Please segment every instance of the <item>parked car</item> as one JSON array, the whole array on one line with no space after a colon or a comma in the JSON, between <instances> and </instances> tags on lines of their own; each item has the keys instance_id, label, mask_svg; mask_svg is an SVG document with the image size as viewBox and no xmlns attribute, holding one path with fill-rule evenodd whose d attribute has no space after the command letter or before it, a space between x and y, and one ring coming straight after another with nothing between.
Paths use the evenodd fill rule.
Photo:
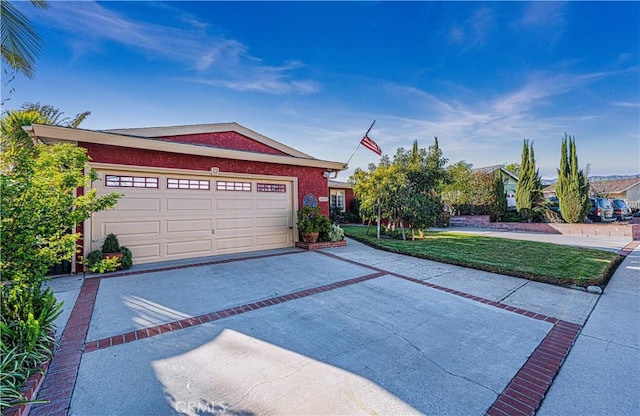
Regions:
<instances>
[{"instance_id":1,"label":"parked car","mask_svg":"<svg viewBox=\"0 0 640 416\"><path fill-rule=\"evenodd\" d=\"M556 196L551 196L547 201L546 206L552 211L558 214L560 214L559 200Z\"/></svg>"},{"instance_id":2,"label":"parked car","mask_svg":"<svg viewBox=\"0 0 640 416\"><path fill-rule=\"evenodd\" d=\"M614 210L610 199L606 198L590 198L591 203L591 207L587 217L594 222L609 222L617 220L617 218L614 214Z\"/></svg>"},{"instance_id":3,"label":"parked car","mask_svg":"<svg viewBox=\"0 0 640 416\"><path fill-rule=\"evenodd\" d=\"M614 210L614 214L618 221L628 221L632 219L632 212L629 206L622 200L618 199L612 200L612 205Z\"/></svg>"}]
</instances>

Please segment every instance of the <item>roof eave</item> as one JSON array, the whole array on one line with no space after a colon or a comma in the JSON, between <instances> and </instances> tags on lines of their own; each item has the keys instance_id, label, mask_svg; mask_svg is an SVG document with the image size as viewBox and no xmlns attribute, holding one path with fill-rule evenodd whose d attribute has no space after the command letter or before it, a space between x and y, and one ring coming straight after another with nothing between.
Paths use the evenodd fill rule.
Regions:
<instances>
[{"instance_id":1,"label":"roof eave","mask_svg":"<svg viewBox=\"0 0 640 416\"><path fill-rule=\"evenodd\" d=\"M328 161L310 158L276 155L202 146L184 143L118 134L114 133L46 125L35 124L26 132L46 144L53 144L61 141L77 143L81 142L149 150L154 150L172 153L196 155L210 157L300 166L322 168L332 171L341 171L347 168L346 163Z\"/></svg>"}]
</instances>

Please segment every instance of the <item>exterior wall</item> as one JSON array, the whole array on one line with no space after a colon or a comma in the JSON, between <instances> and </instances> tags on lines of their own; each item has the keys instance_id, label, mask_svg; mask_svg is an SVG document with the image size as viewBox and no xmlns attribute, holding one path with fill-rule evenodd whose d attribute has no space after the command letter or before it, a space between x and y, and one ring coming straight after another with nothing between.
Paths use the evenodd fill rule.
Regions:
<instances>
[{"instance_id":1,"label":"exterior wall","mask_svg":"<svg viewBox=\"0 0 640 416\"><path fill-rule=\"evenodd\" d=\"M450 226L454 227L458 226L463 227L476 227L481 228L488 227L490 220L490 215L475 215L477 216L469 215L462 215L458 216L450 216Z\"/></svg>"},{"instance_id":2,"label":"exterior wall","mask_svg":"<svg viewBox=\"0 0 640 416\"><path fill-rule=\"evenodd\" d=\"M347 211L351 210L355 197L354 193L352 189L348 188L349 189L345 189L345 204Z\"/></svg>"},{"instance_id":3,"label":"exterior wall","mask_svg":"<svg viewBox=\"0 0 640 416\"><path fill-rule=\"evenodd\" d=\"M193 134L159 137L158 139L168 140L177 142L195 144L208 145L228 149L254 152L278 155L288 155L279 150L273 148L242 135L236 132L220 132Z\"/></svg>"},{"instance_id":4,"label":"exterior wall","mask_svg":"<svg viewBox=\"0 0 640 416\"><path fill-rule=\"evenodd\" d=\"M504 175L504 185L505 193L507 193L507 195L515 195L515 193L517 186L517 181L511 177L506 175Z\"/></svg>"},{"instance_id":5,"label":"exterior wall","mask_svg":"<svg viewBox=\"0 0 640 416\"><path fill-rule=\"evenodd\" d=\"M329 202L319 202L320 197L328 197L328 181L323 175L326 169L320 168L283 165L261 162L255 162L162 152L158 151L127 148L115 146L86 143L79 143L79 146L86 148L93 162L119 164L133 166L173 168L209 171L213 167L219 168L221 172L227 172L266 175L289 176L298 178L298 206L302 206L302 200L306 194L310 193L316 196L318 203L325 215L329 216Z\"/></svg>"},{"instance_id":6,"label":"exterior wall","mask_svg":"<svg viewBox=\"0 0 640 416\"><path fill-rule=\"evenodd\" d=\"M626 198L625 198L629 206L636 209L640 209L640 184L630 187L626 192Z\"/></svg>"}]
</instances>

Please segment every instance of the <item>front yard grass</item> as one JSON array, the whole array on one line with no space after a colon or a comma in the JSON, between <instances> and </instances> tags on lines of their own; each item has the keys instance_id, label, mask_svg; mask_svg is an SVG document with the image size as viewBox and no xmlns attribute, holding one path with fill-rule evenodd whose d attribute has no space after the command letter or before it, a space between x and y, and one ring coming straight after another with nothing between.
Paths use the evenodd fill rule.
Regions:
<instances>
[{"instance_id":1,"label":"front yard grass","mask_svg":"<svg viewBox=\"0 0 640 416\"><path fill-rule=\"evenodd\" d=\"M521 240L516 240L449 232L426 232L423 239L410 240L376 239L373 226L367 236L367 226L345 226L345 235L373 247L401 254L477 269L564 286L576 285L581 286L602 285L608 281L610 275L621 259L616 253L607 251Z\"/></svg>"}]
</instances>

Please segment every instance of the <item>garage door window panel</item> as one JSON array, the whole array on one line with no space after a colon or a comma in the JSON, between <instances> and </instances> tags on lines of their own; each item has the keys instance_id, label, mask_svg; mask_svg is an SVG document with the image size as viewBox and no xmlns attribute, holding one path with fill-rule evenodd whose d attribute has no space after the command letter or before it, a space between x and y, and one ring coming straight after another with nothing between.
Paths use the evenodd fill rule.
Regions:
<instances>
[{"instance_id":1,"label":"garage door window panel","mask_svg":"<svg viewBox=\"0 0 640 416\"><path fill-rule=\"evenodd\" d=\"M167 189L179 189L202 190L210 190L210 181L206 180L183 179L173 178L167 178Z\"/></svg>"},{"instance_id":2,"label":"garage door window panel","mask_svg":"<svg viewBox=\"0 0 640 416\"><path fill-rule=\"evenodd\" d=\"M242 182L220 181L216 181L216 189L219 191L236 191L251 192L252 189L251 182Z\"/></svg>"},{"instance_id":3,"label":"garage door window panel","mask_svg":"<svg viewBox=\"0 0 640 416\"><path fill-rule=\"evenodd\" d=\"M158 177L125 176L111 175L106 175L105 178L106 187L133 188L151 188L158 189Z\"/></svg>"},{"instance_id":4,"label":"garage door window panel","mask_svg":"<svg viewBox=\"0 0 640 416\"><path fill-rule=\"evenodd\" d=\"M262 183L258 183L257 186L257 191L260 192L286 193L286 185L284 184L276 184Z\"/></svg>"}]
</instances>

